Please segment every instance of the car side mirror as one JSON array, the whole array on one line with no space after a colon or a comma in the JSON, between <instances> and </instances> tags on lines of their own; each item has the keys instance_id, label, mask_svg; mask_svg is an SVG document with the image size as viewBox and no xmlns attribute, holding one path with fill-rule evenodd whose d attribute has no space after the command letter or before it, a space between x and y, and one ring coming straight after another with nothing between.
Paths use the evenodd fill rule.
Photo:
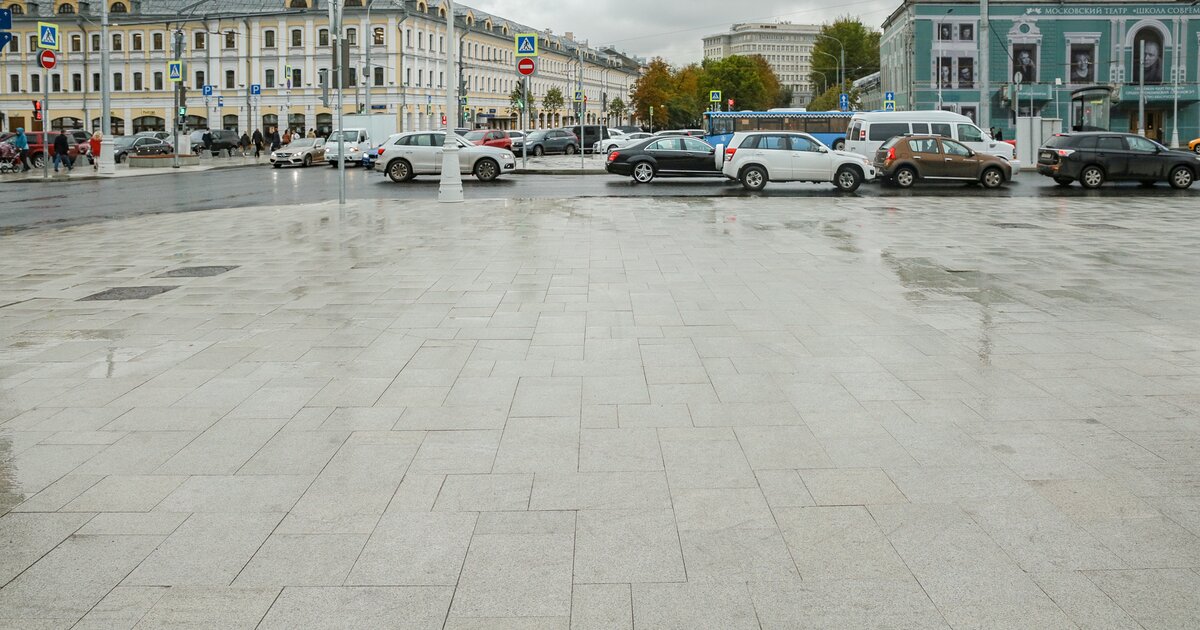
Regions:
<instances>
[{"instance_id":1,"label":"car side mirror","mask_svg":"<svg viewBox=\"0 0 1200 630\"><path fill-rule=\"evenodd\" d=\"M823 146L818 146L818 152L823 153L828 153L829 149L827 147Z\"/></svg>"}]
</instances>

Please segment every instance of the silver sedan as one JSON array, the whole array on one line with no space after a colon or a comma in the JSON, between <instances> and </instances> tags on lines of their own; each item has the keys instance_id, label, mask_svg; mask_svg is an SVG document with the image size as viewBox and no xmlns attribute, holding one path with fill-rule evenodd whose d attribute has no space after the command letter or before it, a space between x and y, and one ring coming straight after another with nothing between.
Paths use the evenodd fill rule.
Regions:
<instances>
[{"instance_id":1,"label":"silver sedan","mask_svg":"<svg viewBox=\"0 0 1200 630\"><path fill-rule=\"evenodd\" d=\"M286 165L309 167L313 162L325 162L325 139L319 138L314 139L308 138L299 138L271 153L269 159L272 166L276 168Z\"/></svg>"}]
</instances>

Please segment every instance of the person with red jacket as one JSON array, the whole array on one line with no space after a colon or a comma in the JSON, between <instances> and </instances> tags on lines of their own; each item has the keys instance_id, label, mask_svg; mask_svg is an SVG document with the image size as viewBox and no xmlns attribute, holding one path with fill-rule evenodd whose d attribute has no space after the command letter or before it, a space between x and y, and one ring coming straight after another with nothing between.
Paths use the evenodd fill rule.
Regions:
<instances>
[{"instance_id":1,"label":"person with red jacket","mask_svg":"<svg viewBox=\"0 0 1200 630\"><path fill-rule=\"evenodd\" d=\"M89 141L89 147L92 159L94 169L97 169L99 160L102 140L102 133L98 131L94 133Z\"/></svg>"}]
</instances>

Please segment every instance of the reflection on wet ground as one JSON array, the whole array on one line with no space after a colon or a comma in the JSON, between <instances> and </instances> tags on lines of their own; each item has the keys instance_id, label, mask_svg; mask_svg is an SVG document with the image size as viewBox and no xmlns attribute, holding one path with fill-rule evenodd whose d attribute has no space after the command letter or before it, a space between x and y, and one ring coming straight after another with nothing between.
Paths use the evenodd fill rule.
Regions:
<instances>
[{"instance_id":1,"label":"reflection on wet ground","mask_svg":"<svg viewBox=\"0 0 1200 630\"><path fill-rule=\"evenodd\" d=\"M1191 200L1073 197L1009 200L963 197L525 198L456 204L387 200L167 214L0 236L0 627L103 625L117 615L146 625L374 627L399 617L417 627L570 627L588 619L623 619L641 627L859 627L885 619L905 627L1196 627L1200 621L1200 465L1200 282L1196 282L1200 226ZM158 295L118 290L106 301L82 301L101 290L177 286ZM161 278L169 270L216 266L224 273Z\"/></svg>"}]
</instances>

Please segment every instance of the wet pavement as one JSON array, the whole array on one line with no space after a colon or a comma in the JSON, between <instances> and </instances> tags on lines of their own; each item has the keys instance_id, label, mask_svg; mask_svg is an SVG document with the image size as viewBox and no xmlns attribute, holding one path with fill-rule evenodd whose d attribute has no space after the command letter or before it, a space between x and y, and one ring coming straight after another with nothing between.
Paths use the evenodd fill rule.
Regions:
<instances>
[{"instance_id":1,"label":"wet pavement","mask_svg":"<svg viewBox=\"0 0 1200 630\"><path fill-rule=\"evenodd\" d=\"M5 183L0 188L11 201L0 208L0 230L18 230L32 227L70 225L140 215L270 205L287 206L337 199L338 192L337 169L323 167L273 169L265 165L257 167L229 168L197 173L144 176L104 181L56 181L48 183ZM661 178L647 185L637 185L629 178L603 174L567 175L528 174L506 175L491 183L482 183L469 176L464 179L464 195L469 199L531 199L641 197L700 197L738 199L776 198L834 200L847 198L862 200L965 197L974 200L989 200L993 206L1008 205L1008 200L1035 197L1077 199L1145 199L1200 203L1200 187L1178 192L1164 183L1148 190L1136 184L1110 185L1099 191L1086 191L1076 185L1066 189L1035 173L1025 172L1001 189L991 191L960 183L927 184L906 190L874 183L865 184L852 196L839 195L831 185L789 183L769 185L763 193L748 193L737 184L718 178L678 179ZM438 177L423 176L404 184L394 184L380 174L356 168L347 170L347 197L356 200L372 199L400 201L437 199ZM579 157L550 156L529 161L547 169L578 167ZM587 157L589 168L601 163L598 159Z\"/></svg>"},{"instance_id":2,"label":"wet pavement","mask_svg":"<svg viewBox=\"0 0 1200 630\"><path fill-rule=\"evenodd\" d=\"M1190 627L1200 626L1200 292L1196 259L1200 233L1193 198L1165 194L1151 199L1083 196L996 201L985 197L643 198L500 200L453 205L392 200L163 214L0 236L0 627L379 627L400 622L411 628Z\"/></svg>"}]
</instances>

